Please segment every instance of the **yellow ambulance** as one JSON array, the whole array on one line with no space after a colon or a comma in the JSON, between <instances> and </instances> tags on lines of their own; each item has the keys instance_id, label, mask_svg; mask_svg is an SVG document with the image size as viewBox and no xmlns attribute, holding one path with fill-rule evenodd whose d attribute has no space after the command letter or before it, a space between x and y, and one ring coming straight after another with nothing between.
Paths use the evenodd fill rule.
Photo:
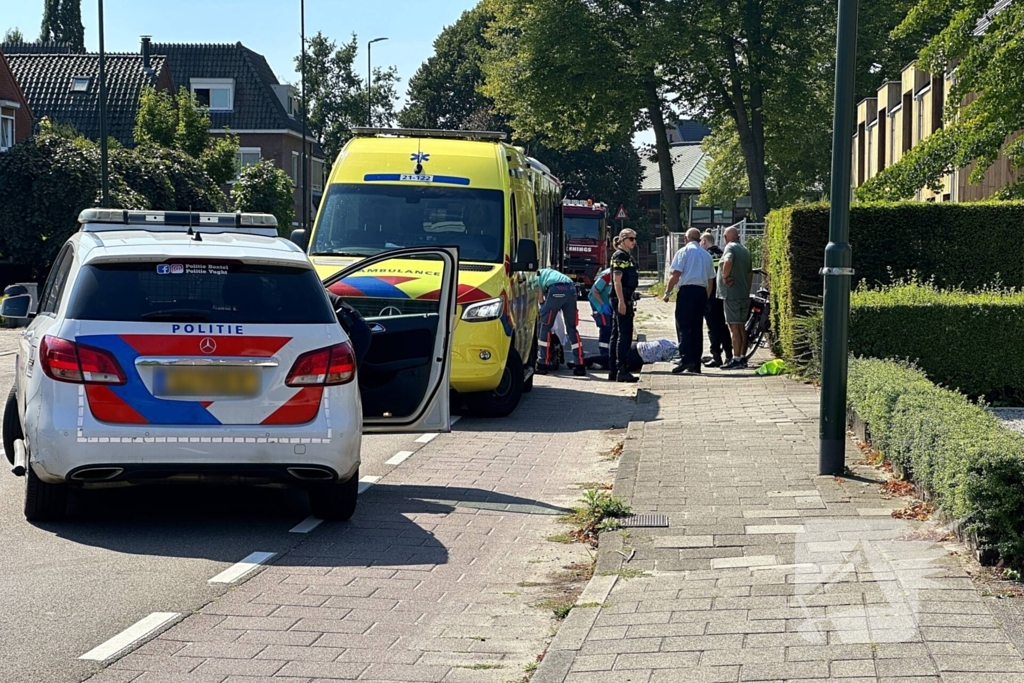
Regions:
<instances>
[{"instance_id":1,"label":"yellow ambulance","mask_svg":"<svg viewBox=\"0 0 1024 683\"><path fill-rule=\"evenodd\" d=\"M389 372L415 372L415 363L428 360L409 356L412 345L388 343L388 331L439 313L440 267L430 261L402 258L400 249L414 247L459 247L457 321L453 338L450 383L457 401L481 416L507 416L517 407L522 394L531 390L536 359L538 296L534 287L538 268L550 266L559 253L560 184L542 164L526 156L523 150L504 142L505 133L489 132L359 128L335 161L310 235L295 230L292 240L305 248L323 280L369 256L374 263L328 288L359 310L374 331L374 340L359 373L361 385L385 384ZM393 251L397 257L382 261L378 257Z\"/></svg>"}]
</instances>

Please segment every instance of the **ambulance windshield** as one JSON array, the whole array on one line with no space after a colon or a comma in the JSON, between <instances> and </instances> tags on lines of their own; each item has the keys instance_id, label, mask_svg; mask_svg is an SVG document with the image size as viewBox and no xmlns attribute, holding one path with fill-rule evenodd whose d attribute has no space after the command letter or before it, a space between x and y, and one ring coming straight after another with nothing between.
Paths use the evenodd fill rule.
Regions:
<instances>
[{"instance_id":1,"label":"ambulance windshield","mask_svg":"<svg viewBox=\"0 0 1024 683\"><path fill-rule=\"evenodd\" d=\"M502 263L504 254L504 218L503 192L496 190L375 184L337 184L330 187L319 212L311 251L312 255L343 255L370 256L390 249L425 246L459 246L461 260Z\"/></svg>"}]
</instances>

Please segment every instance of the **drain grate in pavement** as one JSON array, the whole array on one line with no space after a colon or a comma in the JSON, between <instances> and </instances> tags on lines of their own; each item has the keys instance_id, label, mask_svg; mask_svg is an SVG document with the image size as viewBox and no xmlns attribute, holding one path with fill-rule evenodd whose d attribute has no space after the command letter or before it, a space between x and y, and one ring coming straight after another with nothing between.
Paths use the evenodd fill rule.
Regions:
<instances>
[{"instance_id":1,"label":"drain grate in pavement","mask_svg":"<svg viewBox=\"0 0 1024 683\"><path fill-rule=\"evenodd\" d=\"M636 514L621 520L621 526L629 528L648 527L669 527L668 516L660 514Z\"/></svg>"}]
</instances>

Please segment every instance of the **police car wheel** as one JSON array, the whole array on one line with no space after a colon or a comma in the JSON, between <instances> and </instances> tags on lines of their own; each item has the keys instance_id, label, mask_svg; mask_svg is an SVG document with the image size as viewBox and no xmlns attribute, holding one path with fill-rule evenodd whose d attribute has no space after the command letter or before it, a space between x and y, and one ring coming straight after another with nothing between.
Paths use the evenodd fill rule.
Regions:
<instances>
[{"instance_id":1,"label":"police car wheel","mask_svg":"<svg viewBox=\"0 0 1024 683\"><path fill-rule=\"evenodd\" d=\"M6 404L2 422L3 447L8 460L13 466L14 462L14 442L18 439L23 438L23 432L18 412L16 392L16 386L12 386Z\"/></svg>"},{"instance_id":2,"label":"police car wheel","mask_svg":"<svg viewBox=\"0 0 1024 683\"><path fill-rule=\"evenodd\" d=\"M36 522L54 521L62 519L66 514L68 494L68 486L64 484L49 484L42 481L37 477L32 467L29 466L25 475L26 483L24 514L27 521Z\"/></svg>"},{"instance_id":3,"label":"police car wheel","mask_svg":"<svg viewBox=\"0 0 1024 683\"><path fill-rule=\"evenodd\" d=\"M477 414L486 417L506 417L514 411L520 401L524 386L525 367L519 353L511 346L502 378L497 388L489 392L480 392L472 403Z\"/></svg>"},{"instance_id":4,"label":"police car wheel","mask_svg":"<svg viewBox=\"0 0 1024 683\"><path fill-rule=\"evenodd\" d=\"M358 469L347 482L315 485L308 490L311 509L314 516L327 521L347 521L354 515L357 505L359 476Z\"/></svg>"}]
</instances>

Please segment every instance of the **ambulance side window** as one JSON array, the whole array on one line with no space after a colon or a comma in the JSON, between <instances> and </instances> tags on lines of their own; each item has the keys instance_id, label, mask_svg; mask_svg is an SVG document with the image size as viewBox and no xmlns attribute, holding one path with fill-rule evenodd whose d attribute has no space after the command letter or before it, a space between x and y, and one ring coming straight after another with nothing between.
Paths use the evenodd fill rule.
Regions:
<instances>
[{"instance_id":1,"label":"ambulance side window","mask_svg":"<svg viewBox=\"0 0 1024 683\"><path fill-rule=\"evenodd\" d=\"M510 222L511 241L510 254L514 260L519 238L517 207L514 189L510 194L510 213L511 217Z\"/></svg>"}]
</instances>

